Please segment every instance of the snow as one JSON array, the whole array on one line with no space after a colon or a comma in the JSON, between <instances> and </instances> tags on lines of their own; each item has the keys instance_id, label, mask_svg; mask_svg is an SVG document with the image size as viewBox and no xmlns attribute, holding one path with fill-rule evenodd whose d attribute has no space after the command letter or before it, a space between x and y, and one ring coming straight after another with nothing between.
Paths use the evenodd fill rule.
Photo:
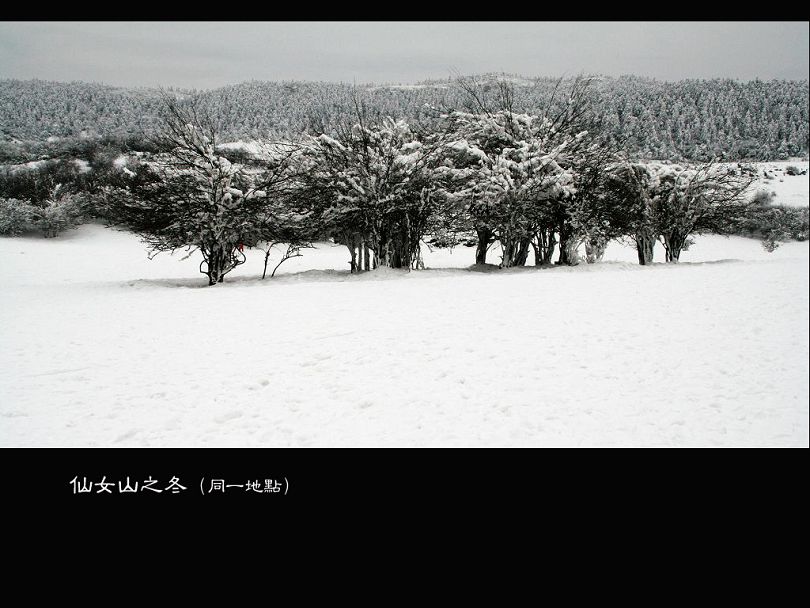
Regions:
<instances>
[{"instance_id":1,"label":"snow","mask_svg":"<svg viewBox=\"0 0 810 608\"><path fill-rule=\"evenodd\" d=\"M0 256L6 260L0 310L0 446L405 446L708 445L808 446L808 243L787 243L770 255L754 239L701 236L677 265L638 266L634 250L617 243L609 245L605 263L564 268L470 271L475 248L423 252L428 271L410 273L388 269L350 276L347 248L324 243L281 265L275 278L260 281L264 254L257 250L221 285L210 288L198 272L199 254L160 255L150 261L137 237L90 224L52 239L0 237Z\"/></svg>"},{"instance_id":2,"label":"snow","mask_svg":"<svg viewBox=\"0 0 810 608\"><path fill-rule=\"evenodd\" d=\"M779 161L771 162L756 163L758 179L754 190L762 189L775 193L773 204L783 204L788 206L805 207L809 205L810 179L808 168L808 161ZM789 175L784 172L790 166L796 167L801 171L805 171L805 175ZM766 174L772 179L767 179Z\"/></svg>"},{"instance_id":3,"label":"snow","mask_svg":"<svg viewBox=\"0 0 810 608\"><path fill-rule=\"evenodd\" d=\"M446 83L427 83L425 84L391 84L376 86L368 86L366 90L371 91L384 90L388 89L395 90L419 90L428 88L439 89L446 89L450 86Z\"/></svg>"},{"instance_id":4,"label":"snow","mask_svg":"<svg viewBox=\"0 0 810 608\"><path fill-rule=\"evenodd\" d=\"M37 160L35 161L30 161L25 163L13 165L4 165L4 168L7 167L13 172L21 171L34 170L38 170L42 168L47 165L49 161L45 160Z\"/></svg>"},{"instance_id":5,"label":"snow","mask_svg":"<svg viewBox=\"0 0 810 608\"><path fill-rule=\"evenodd\" d=\"M750 165L756 170L757 178L751 189L751 193L763 190L774 193L772 204L776 204L797 207L807 207L810 203L810 177L808 169L810 164L807 160L791 160L787 161L781 161L742 163L746 165ZM660 172L669 169L673 171L680 171L684 169L676 164L660 160L651 162ZM800 172L804 171L805 175L789 175L784 171L791 166L797 168ZM728 166L737 167L739 163L719 163L720 166Z\"/></svg>"},{"instance_id":6,"label":"snow","mask_svg":"<svg viewBox=\"0 0 810 608\"><path fill-rule=\"evenodd\" d=\"M256 156L261 156L267 153L267 144L255 140L246 142L241 140L238 141L221 143L217 145L217 150L220 151L224 150L237 151Z\"/></svg>"}]
</instances>

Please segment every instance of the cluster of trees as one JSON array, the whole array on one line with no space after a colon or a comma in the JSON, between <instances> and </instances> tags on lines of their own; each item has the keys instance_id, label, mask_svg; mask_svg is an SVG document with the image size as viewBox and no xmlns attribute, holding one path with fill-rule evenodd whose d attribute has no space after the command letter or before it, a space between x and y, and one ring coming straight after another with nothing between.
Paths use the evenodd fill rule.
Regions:
<instances>
[{"instance_id":1,"label":"cluster of trees","mask_svg":"<svg viewBox=\"0 0 810 608\"><path fill-rule=\"evenodd\" d=\"M22 200L11 198L0 198L0 235L17 236L33 230L39 231L46 238L51 238L56 236L64 230L78 226L82 222L84 215L84 203L79 199L58 186L50 192L49 196L39 203L34 204L27 200Z\"/></svg>"},{"instance_id":2,"label":"cluster of trees","mask_svg":"<svg viewBox=\"0 0 810 608\"><path fill-rule=\"evenodd\" d=\"M352 273L380 267L421 268L421 245L428 240L439 247L464 242L477 244L476 263L486 263L490 245L501 243L500 267L524 265L533 248L536 265L553 263L555 249L560 252L556 264L577 264L579 246L585 244L587 262L599 262L609 240L623 237L635 241L641 265L651 263L656 239L664 244L667 262L677 262L691 235L702 232L735 233L760 207L747 193L754 176L735 165L684 165L630 162L601 130L588 92L588 81L578 80L553 92L542 114L517 111L514 86L501 82L497 94L486 96L475 83L461 80L459 87L467 93L468 108L443 112L420 124L373 116L359 94L351 98L350 119L337 124L332 132L267 143L251 152L231 156L219 145L219 125L197 100L181 100L166 94L163 126L153 141L163 151L132 163L101 187L98 208L109 221L140 234L154 252L196 248L203 255L200 270L213 286L245 260L244 247L262 247L268 254L274 243L288 244L286 259L318 239L331 238L349 248Z\"/></svg>"},{"instance_id":3,"label":"cluster of trees","mask_svg":"<svg viewBox=\"0 0 810 608\"><path fill-rule=\"evenodd\" d=\"M599 91L600 105L605 117L608 137L628 138L634 155L642 158L705 161L714 157L755 161L780 160L807 155L810 124L808 120L808 81L754 81L743 82L725 79L666 82L636 77L623 77L611 81Z\"/></svg>"},{"instance_id":4,"label":"cluster of trees","mask_svg":"<svg viewBox=\"0 0 810 608\"><path fill-rule=\"evenodd\" d=\"M119 173L115 166L115 159L121 156L119 151L93 146L93 152L86 155L90 160L71 158L63 158L33 161L23 165L0 166L0 234L16 236L32 231L39 231L46 237L54 237L66 229L75 227L95 215L96 193L115 176Z\"/></svg>"},{"instance_id":5,"label":"cluster of trees","mask_svg":"<svg viewBox=\"0 0 810 608\"><path fill-rule=\"evenodd\" d=\"M600 260L610 239L627 239L636 245L640 265L652 263L655 242L663 243L667 262L676 263L694 233L757 235L771 251L782 239L807 237L807 218L749 195L755 172L740 164L647 162L633 161L608 127L588 80L558 81L537 113L525 111L526 89L504 80L493 89L488 83L459 79L456 86L464 102L457 108L427 108L420 120L410 122L381 115L372 98L356 90L311 133L259 143L246 150L222 145L223 126L232 116L215 114L200 98L163 93L159 124L144 143L148 151L122 156L117 145L88 147L90 161L44 160L25 170L4 169L0 179L0 234L18 234L36 227L49 237L93 215L139 234L154 252L186 249L202 253L200 269L212 286L245 261L244 248L261 247L265 252L265 273L272 248L284 243L283 262L318 240L331 239L348 247L352 273L380 267L423 268L421 245L452 246L461 243L476 246L476 263L485 264L493 243L501 244L500 267L524 266L533 252L535 264L577 265L582 244L589 264Z\"/></svg>"},{"instance_id":6,"label":"cluster of trees","mask_svg":"<svg viewBox=\"0 0 810 608\"><path fill-rule=\"evenodd\" d=\"M603 132L607 142L621 147L635 158L705 161L722 155L735 160L775 160L808 154L809 129L807 81L739 81L725 79L667 82L630 76L594 78L588 93L595 108L603 118ZM146 89L122 89L98 84L5 80L0 82L0 123L5 143L0 142L0 157L20 154L18 140L44 140L49 137L115 137L122 140L159 125L162 102L158 91ZM254 81L207 91L175 91L176 96L195 100L210 114L222 117L219 135L231 139L296 138L304 133L329 132L350 115L352 86L334 83ZM379 117L394 116L413 124L425 120L426 106L473 109L465 92L446 80L410 85L360 86L369 107ZM515 111L541 115L556 86L556 79L512 77ZM482 96L497 98L504 75L478 77Z\"/></svg>"},{"instance_id":7,"label":"cluster of trees","mask_svg":"<svg viewBox=\"0 0 810 608\"><path fill-rule=\"evenodd\" d=\"M50 137L89 136L95 135L106 136L136 133L156 125L160 114L161 102L158 91L139 88L121 88L95 83L73 82L67 83L37 80L23 80L7 79L0 82L0 131L7 139L30 140L44 140Z\"/></svg>"},{"instance_id":8,"label":"cluster of trees","mask_svg":"<svg viewBox=\"0 0 810 608\"><path fill-rule=\"evenodd\" d=\"M702 233L736 234L761 211L759 204L750 195L749 189L754 180L748 171L728 165L720 166L710 163L692 167L658 163L627 163L610 172L607 178L605 195L623 198L628 204L620 210L615 226L635 243L640 265L652 262L654 245L657 239L664 245L667 262L677 262L682 251L689 247L690 235Z\"/></svg>"}]
</instances>

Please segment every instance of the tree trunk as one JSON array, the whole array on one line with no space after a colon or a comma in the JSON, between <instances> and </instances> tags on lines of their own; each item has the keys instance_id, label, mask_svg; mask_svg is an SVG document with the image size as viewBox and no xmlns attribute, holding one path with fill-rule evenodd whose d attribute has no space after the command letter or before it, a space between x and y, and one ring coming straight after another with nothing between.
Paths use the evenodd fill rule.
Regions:
<instances>
[{"instance_id":1,"label":"tree trunk","mask_svg":"<svg viewBox=\"0 0 810 608\"><path fill-rule=\"evenodd\" d=\"M400 263L399 268L405 268L410 272L413 258L415 253L412 242L412 234L410 217L407 212L404 215L402 231L400 236L401 240L399 246Z\"/></svg>"},{"instance_id":2,"label":"tree trunk","mask_svg":"<svg viewBox=\"0 0 810 608\"><path fill-rule=\"evenodd\" d=\"M520 246L518 252L516 260L516 265L524 266L526 263L528 258L531 240L530 238L523 238L520 242Z\"/></svg>"},{"instance_id":3,"label":"tree trunk","mask_svg":"<svg viewBox=\"0 0 810 608\"><path fill-rule=\"evenodd\" d=\"M378 265L393 268L406 268L410 270L411 261L414 253L411 249L409 241L405 238L408 236L403 228L394 234L394 238L389 239L380 243L376 249L375 254L375 269Z\"/></svg>"},{"instance_id":4,"label":"tree trunk","mask_svg":"<svg viewBox=\"0 0 810 608\"><path fill-rule=\"evenodd\" d=\"M507 267L521 266L525 265L528 257L531 240L529 237L523 237L511 236L507 234L501 242L503 251L500 267Z\"/></svg>"},{"instance_id":5,"label":"tree trunk","mask_svg":"<svg viewBox=\"0 0 810 608\"><path fill-rule=\"evenodd\" d=\"M502 259L499 265L502 268L507 268L512 266L515 254L516 244L512 238L505 236L501 241L502 255Z\"/></svg>"},{"instance_id":6,"label":"tree trunk","mask_svg":"<svg viewBox=\"0 0 810 608\"><path fill-rule=\"evenodd\" d=\"M219 271L220 264L218 254L215 248L208 253L207 264L207 274L209 281L209 286L217 284L220 276L220 269Z\"/></svg>"},{"instance_id":7,"label":"tree trunk","mask_svg":"<svg viewBox=\"0 0 810 608\"><path fill-rule=\"evenodd\" d=\"M500 265L501 268L509 268L516 265L516 258L518 245L513 239L509 239L501 243L502 247L502 259Z\"/></svg>"},{"instance_id":8,"label":"tree trunk","mask_svg":"<svg viewBox=\"0 0 810 608\"><path fill-rule=\"evenodd\" d=\"M391 268L411 270L412 264L418 264L420 259L419 250L421 238L420 223L413 221L407 214L398 214L377 223L370 239L373 249L374 257L373 262L373 267L384 266Z\"/></svg>"},{"instance_id":9,"label":"tree trunk","mask_svg":"<svg viewBox=\"0 0 810 608\"><path fill-rule=\"evenodd\" d=\"M367 260L364 256L365 244L365 240L363 236L357 235L355 238L354 243L357 249L357 253L356 262L358 270L361 271L369 270L367 263Z\"/></svg>"},{"instance_id":10,"label":"tree trunk","mask_svg":"<svg viewBox=\"0 0 810 608\"><path fill-rule=\"evenodd\" d=\"M264 280L266 276L266 272L269 260L271 250L273 245L271 244L265 252L264 267L262 276L262 280Z\"/></svg>"},{"instance_id":11,"label":"tree trunk","mask_svg":"<svg viewBox=\"0 0 810 608\"><path fill-rule=\"evenodd\" d=\"M395 247L391 253L390 259L390 268L402 268L402 260L401 253L399 247Z\"/></svg>"},{"instance_id":12,"label":"tree trunk","mask_svg":"<svg viewBox=\"0 0 810 608\"><path fill-rule=\"evenodd\" d=\"M553 228L545 228L537 232L535 238L536 243L532 243L535 253L535 265L547 265L552 263L552 258L556 242L555 232Z\"/></svg>"},{"instance_id":13,"label":"tree trunk","mask_svg":"<svg viewBox=\"0 0 810 608\"><path fill-rule=\"evenodd\" d=\"M478 238L478 242L476 252L476 264L486 264L487 251L493 235L491 230L487 228L477 228L476 230Z\"/></svg>"},{"instance_id":14,"label":"tree trunk","mask_svg":"<svg viewBox=\"0 0 810 608\"><path fill-rule=\"evenodd\" d=\"M217 252L216 258L216 282L221 284L224 280L224 276L228 269L227 266L227 253L224 246L220 246Z\"/></svg>"},{"instance_id":15,"label":"tree trunk","mask_svg":"<svg viewBox=\"0 0 810 608\"><path fill-rule=\"evenodd\" d=\"M580 260L579 255L577 251L578 247L578 243L572 237L560 242L560 253L558 261L558 265L567 265L571 266L578 265Z\"/></svg>"},{"instance_id":16,"label":"tree trunk","mask_svg":"<svg viewBox=\"0 0 810 608\"><path fill-rule=\"evenodd\" d=\"M415 255L414 263L413 265L415 269L419 270L423 270L425 268L420 245L417 244Z\"/></svg>"},{"instance_id":17,"label":"tree trunk","mask_svg":"<svg viewBox=\"0 0 810 608\"><path fill-rule=\"evenodd\" d=\"M587 263L591 264L602 261L608 242L608 240L603 237L596 236L590 237L585 241L586 259Z\"/></svg>"},{"instance_id":18,"label":"tree trunk","mask_svg":"<svg viewBox=\"0 0 810 608\"><path fill-rule=\"evenodd\" d=\"M670 235L663 235L665 251L665 258L667 263L678 263L680 254L686 242L686 238L676 234Z\"/></svg>"},{"instance_id":19,"label":"tree trunk","mask_svg":"<svg viewBox=\"0 0 810 608\"><path fill-rule=\"evenodd\" d=\"M650 265L653 261L655 239L651 234L636 234L635 238L639 263L641 265Z\"/></svg>"},{"instance_id":20,"label":"tree trunk","mask_svg":"<svg viewBox=\"0 0 810 608\"><path fill-rule=\"evenodd\" d=\"M370 250L366 241L363 241L364 261L364 265L366 270L371 270L370 261Z\"/></svg>"},{"instance_id":21,"label":"tree trunk","mask_svg":"<svg viewBox=\"0 0 810 608\"><path fill-rule=\"evenodd\" d=\"M559 227L560 241L558 265L577 265L579 262L579 256L577 252L578 246L578 239L576 239L570 227L567 222L561 221Z\"/></svg>"},{"instance_id":22,"label":"tree trunk","mask_svg":"<svg viewBox=\"0 0 810 608\"><path fill-rule=\"evenodd\" d=\"M350 268L350 273L353 273L352 274L357 272L356 253L356 249L352 246L349 247L351 253Z\"/></svg>"},{"instance_id":23,"label":"tree trunk","mask_svg":"<svg viewBox=\"0 0 810 608\"><path fill-rule=\"evenodd\" d=\"M387 266L389 259L389 243L386 241L382 241L377 244L375 252L375 268L379 266Z\"/></svg>"},{"instance_id":24,"label":"tree trunk","mask_svg":"<svg viewBox=\"0 0 810 608\"><path fill-rule=\"evenodd\" d=\"M207 266L205 273L209 280L209 286L224 282L224 275L232 268L230 262L230 252L227 245L222 245L218 243L207 247L202 247L204 262Z\"/></svg>"}]
</instances>

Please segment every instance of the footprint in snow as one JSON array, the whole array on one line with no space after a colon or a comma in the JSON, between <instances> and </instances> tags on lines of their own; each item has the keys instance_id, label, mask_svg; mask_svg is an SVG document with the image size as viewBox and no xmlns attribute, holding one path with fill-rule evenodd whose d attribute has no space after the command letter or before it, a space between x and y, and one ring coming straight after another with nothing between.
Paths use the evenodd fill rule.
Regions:
<instances>
[{"instance_id":1,"label":"footprint in snow","mask_svg":"<svg viewBox=\"0 0 810 608\"><path fill-rule=\"evenodd\" d=\"M113 441L115 443L119 443L133 437L138 433L140 429L133 429L121 435Z\"/></svg>"},{"instance_id":2,"label":"footprint in snow","mask_svg":"<svg viewBox=\"0 0 810 608\"><path fill-rule=\"evenodd\" d=\"M213 418L218 423L222 423L238 418L242 417L243 412L239 411L231 411L220 416Z\"/></svg>"}]
</instances>

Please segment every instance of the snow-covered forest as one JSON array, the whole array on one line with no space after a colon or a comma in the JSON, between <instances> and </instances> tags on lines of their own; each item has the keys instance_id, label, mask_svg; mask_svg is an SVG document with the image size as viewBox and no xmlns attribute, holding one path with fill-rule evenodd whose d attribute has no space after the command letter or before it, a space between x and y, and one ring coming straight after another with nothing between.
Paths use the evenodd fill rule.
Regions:
<instances>
[{"instance_id":1,"label":"snow-covered forest","mask_svg":"<svg viewBox=\"0 0 810 608\"><path fill-rule=\"evenodd\" d=\"M705 160L718 155L735 160L782 160L808 152L808 81L784 81L688 80L669 82L630 76L618 78L595 76L589 92L609 140L618 141L634 156L653 159ZM27 162L11 142L38 142L51 137L70 138L82 135L126 140L155 125L160 113L160 96L158 90L117 88L93 83L0 80L0 121L4 158L14 153ZM344 115L352 86L332 83L254 81L207 91L174 91L179 95L199 98L203 106L219 117L222 136L231 140L293 137L304 132L315 132ZM410 122L425 116L425 107L465 109L470 101L451 79L407 85L358 85L375 112ZM558 82L553 78L529 79L518 76L486 75L475 78L491 93L497 93L498 82L506 79L515 85L517 110L538 114Z\"/></svg>"}]
</instances>

